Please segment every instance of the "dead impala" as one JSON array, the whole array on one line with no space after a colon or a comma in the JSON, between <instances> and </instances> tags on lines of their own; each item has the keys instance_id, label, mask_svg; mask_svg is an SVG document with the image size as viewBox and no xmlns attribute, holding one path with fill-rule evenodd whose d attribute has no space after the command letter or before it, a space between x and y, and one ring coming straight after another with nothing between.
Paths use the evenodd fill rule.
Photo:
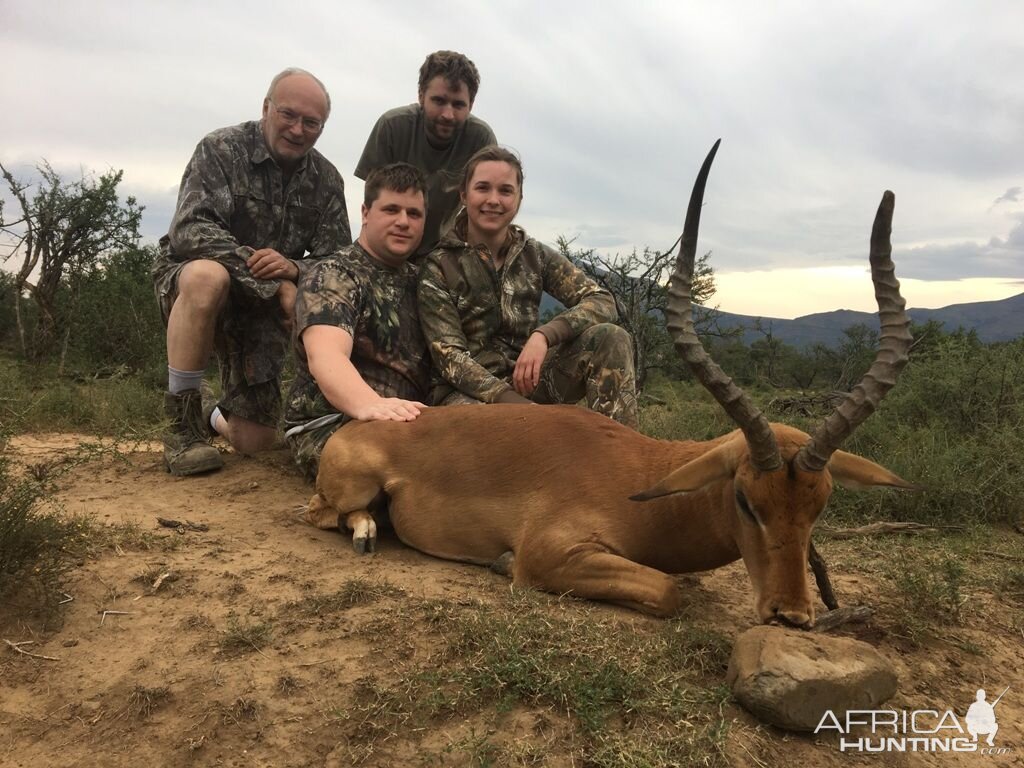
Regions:
<instances>
[{"instance_id":1,"label":"dead impala","mask_svg":"<svg viewBox=\"0 0 1024 768\"><path fill-rule=\"evenodd\" d=\"M337 432L327 444L306 519L321 528L350 528L358 551L373 547L377 529L367 508L382 490L390 499L390 520L400 540L436 557L485 565L504 563L515 584L623 605L658 616L671 616L680 606L679 586L670 575L718 568L742 557L752 582L759 619L806 627L814 623L814 606L807 576L811 532L837 481L844 486L914 488L884 467L837 448L873 412L905 364L910 343L909 322L891 259L892 192L884 193L871 234L870 262L881 322L880 348L870 370L845 400L810 436L788 425L768 422L745 393L710 359L694 332L691 314L691 282L704 187L717 147L717 141L700 170L689 204L679 256L671 282L667 319L677 350L740 429L707 442L654 440L577 406L503 405L433 408L412 422L353 422Z\"/></svg>"}]
</instances>

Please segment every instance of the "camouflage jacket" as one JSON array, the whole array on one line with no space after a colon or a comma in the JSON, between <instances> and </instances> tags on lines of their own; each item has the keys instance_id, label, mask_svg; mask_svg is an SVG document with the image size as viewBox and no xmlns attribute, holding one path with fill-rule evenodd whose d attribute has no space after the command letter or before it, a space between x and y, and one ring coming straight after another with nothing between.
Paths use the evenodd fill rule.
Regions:
<instances>
[{"instance_id":1,"label":"camouflage jacket","mask_svg":"<svg viewBox=\"0 0 1024 768\"><path fill-rule=\"evenodd\" d=\"M167 235L162 238L153 269L155 276L175 262L212 258L224 266L232 278L232 294L243 299L242 316L229 318L220 329L221 352L242 362L247 381L253 385L279 376L289 338L277 318L277 301L269 302L277 293L280 281L255 279L245 263L254 250L271 247L296 263L301 275L314 261L352 243L342 178L334 166L314 149L305 156L286 184L283 173L270 154L258 120L210 132L198 145L182 177L176 210Z\"/></svg>"},{"instance_id":2,"label":"camouflage jacket","mask_svg":"<svg viewBox=\"0 0 1024 768\"><path fill-rule=\"evenodd\" d=\"M440 381L481 401L494 403L513 390L509 382L517 358L532 331L541 331L551 347L574 338L594 324L615 321L617 314L613 297L557 251L528 237L520 227L511 226L507 256L501 269L495 270L490 252L483 246L475 248L465 242L466 214L461 213L454 226L423 263L418 290L421 325ZM544 325L538 326L539 308L543 291L563 303L568 308Z\"/></svg>"},{"instance_id":3,"label":"camouflage jacket","mask_svg":"<svg viewBox=\"0 0 1024 768\"><path fill-rule=\"evenodd\" d=\"M416 301L417 269L410 264L394 269L375 259L357 243L314 265L300 280L295 310L296 356L297 373L287 399L285 418L286 430L338 412L326 399L310 373L301 335L306 328L320 324L332 325L348 332L353 338L352 363L369 386L381 396L424 401L429 381L430 363L419 322Z\"/></svg>"}]
</instances>

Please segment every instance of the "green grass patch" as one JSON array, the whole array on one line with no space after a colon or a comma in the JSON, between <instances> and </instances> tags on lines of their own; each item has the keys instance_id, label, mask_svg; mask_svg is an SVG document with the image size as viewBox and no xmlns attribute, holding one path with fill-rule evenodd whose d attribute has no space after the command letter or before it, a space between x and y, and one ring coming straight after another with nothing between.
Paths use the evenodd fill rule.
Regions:
<instances>
[{"instance_id":1,"label":"green grass patch","mask_svg":"<svg viewBox=\"0 0 1024 768\"><path fill-rule=\"evenodd\" d=\"M240 618L236 615L230 615L228 619L228 624L222 635L219 645L222 652L231 655L239 655L244 653L259 652L270 641L272 634L272 624L268 621L251 621Z\"/></svg>"},{"instance_id":2,"label":"green grass patch","mask_svg":"<svg viewBox=\"0 0 1024 768\"><path fill-rule=\"evenodd\" d=\"M158 434L162 415L162 397L161 390L137 377L120 375L105 377L58 376L52 364L31 364L22 362L0 351L0 421L12 433L72 431L84 431L92 434L132 436L149 439Z\"/></svg>"},{"instance_id":3,"label":"green grass patch","mask_svg":"<svg viewBox=\"0 0 1024 768\"><path fill-rule=\"evenodd\" d=\"M886 576L898 598L898 611L895 618L897 633L907 638L914 644L920 644L927 638L935 636L937 629L962 624L963 610L967 600L965 596L966 568L958 558L949 554L932 553L926 557L890 564Z\"/></svg>"},{"instance_id":4,"label":"green grass patch","mask_svg":"<svg viewBox=\"0 0 1024 768\"><path fill-rule=\"evenodd\" d=\"M397 738L415 738L415 728L427 724L440 727L494 718L493 727L479 728L447 747L473 758L470 764L501 765L528 758L517 744L508 744L500 735L502 718L516 710L558 714L569 719L575 752L583 765L723 765L727 727L721 713L729 694L720 686L731 643L714 630L677 621L640 626L620 624L573 602L559 611L555 599L527 590L517 590L498 605L403 600L395 610L363 629L368 636L379 637L411 623L427 628L429 654L397 651L386 676L371 675L358 681L350 701L336 708L346 725L346 739L353 752Z\"/></svg>"},{"instance_id":5,"label":"green grass patch","mask_svg":"<svg viewBox=\"0 0 1024 768\"><path fill-rule=\"evenodd\" d=\"M325 616L343 612L355 606L374 603L384 598L402 596L404 591L384 581L375 581L359 578L347 579L338 590L329 594L313 594L288 604L287 609L303 617L314 617Z\"/></svg>"},{"instance_id":6,"label":"green grass patch","mask_svg":"<svg viewBox=\"0 0 1024 768\"><path fill-rule=\"evenodd\" d=\"M11 604L20 610L50 618L59 602L65 575L87 551L93 539L94 526L85 518L63 514L59 510L42 503L48 489L45 483L30 472L16 472L6 452L0 452L0 602ZM0 435L0 445L6 438Z\"/></svg>"}]
</instances>

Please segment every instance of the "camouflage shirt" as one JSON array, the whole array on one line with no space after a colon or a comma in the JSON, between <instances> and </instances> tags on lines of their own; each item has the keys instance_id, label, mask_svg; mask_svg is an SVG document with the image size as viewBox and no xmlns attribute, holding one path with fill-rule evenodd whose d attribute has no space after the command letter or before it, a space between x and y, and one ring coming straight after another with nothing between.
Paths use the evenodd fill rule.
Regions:
<instances>
[{"instance_id":1,"label":"camouflage shirt","mask_svg":"<svg viewBox=\"0 0 1024 768\"><path fill-rule=\"evenodd\" d=\"M296 352L297 373L287 400L285 419L286 430L338 412L325 398L311 375L301 335L306 328L315 325L331 325L347 331L353 338L351 361L366 383L381 396L423 401L429 381L430 363L418 318L416 299L417 269L410 264L394 269L375 259L357 243L314 265L300 280L295 312Z\"/></svg>"},{"instance_id":2,"label":"camouflage shirt","mask_svg":"<svg viewBox=\"0 0 1024 768\"><path fill-rule=\"evenodd\" d=\"M199 143L185 171L180 186L177 207L167 235L160 239L160 249L152 270L158 276L174 263L200 259L214 259L226 268L232 280L232 295L241 299L232 318L226 318L220 329L221 353L242 363L246 380L252 385L278 377L289 341L278 317L276 295L280 281L255 279L245 263L256 249L272 248L295 262L301 274L313 263L309 260L322 258L352 243L342 178L335 167L314 149L308 153L288 180L270 154L257 120L211 132Z\"/></svg>"},{"instance_id":3,"label":"camouflage shirt","mask_svg":"<svg viewBox=\"0 0 1024 768\"><path fill-rule=\"evenodd\" d=\"M517 226L510 227L510 241L502 269L495 270L490 252L483 246L475 248L465 242L466 216L463 211L452 230L423 263L418 290L421 323L435 368L444 382L478 400L494 402L513 389L509 382L517 358L531 333L536 330L544 334L550 347L575 338L584 330L599 323L615 321L617 314L613 297L557 251L529 237ZM568 309L538 328L538 314L543 291L562 302Z\"/></svg>"}]
</instances>

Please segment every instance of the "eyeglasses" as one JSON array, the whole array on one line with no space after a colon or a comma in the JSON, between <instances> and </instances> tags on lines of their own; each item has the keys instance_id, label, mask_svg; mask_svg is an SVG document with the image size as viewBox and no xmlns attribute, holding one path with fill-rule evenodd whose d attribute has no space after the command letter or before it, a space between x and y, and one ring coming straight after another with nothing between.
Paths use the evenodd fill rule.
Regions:
<instances>
[{"instance_id":1,"label":"eyeglasses","mask_svg":"<svg viewBox=\"0 0 1024 768\"><path fill-rule=\"evenodd\" d=\"M319 134L322 130L324 125L323 121L313 118L303 116L298 114L291 109L279 107L270 99L268 99L269 103L274 106L276 112L286 126L291 127L301 122L302 128L306 133L313 134Z\"/></svg>"}]
</instances>

